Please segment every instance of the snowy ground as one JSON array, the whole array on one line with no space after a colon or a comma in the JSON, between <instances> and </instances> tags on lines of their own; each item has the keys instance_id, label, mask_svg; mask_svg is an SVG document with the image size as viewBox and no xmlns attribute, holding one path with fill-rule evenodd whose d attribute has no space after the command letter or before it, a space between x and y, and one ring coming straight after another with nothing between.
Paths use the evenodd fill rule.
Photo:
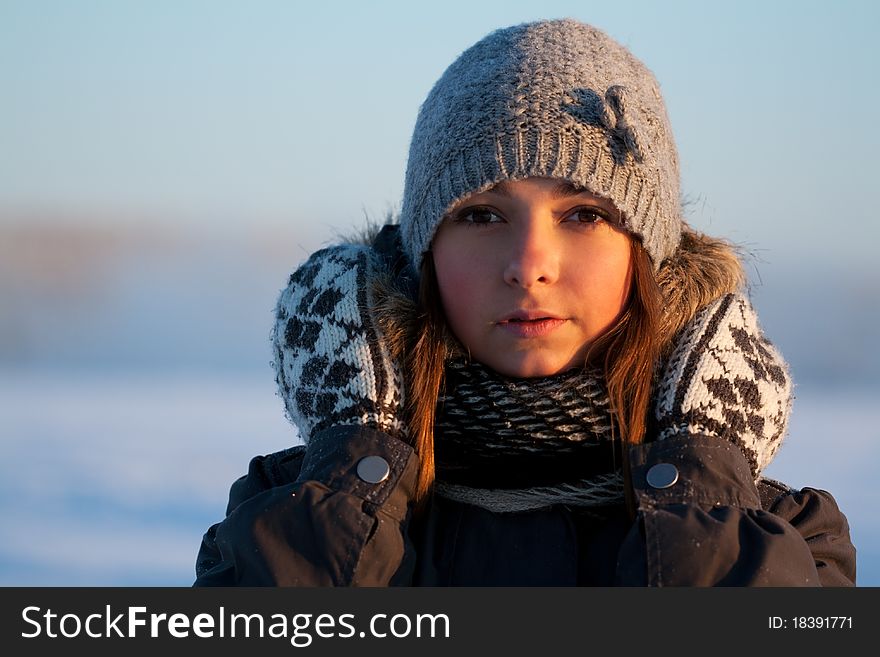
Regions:
<instances>
[{"instance_id":1,"label":"snowy ground","mask_svg":"<svg viewBox=\"0 0 880 657\"><path fill-rule=\"evenodd\" d=\"M188 375L173 378L156 375L13 374L0 372L0 444L3 450L0 482L0 585L187 586L193 581L195 557L203 531L223 516L229 484L244 472L252 455L275 451L298 441L283 416L269 371L264 376ZM875 389L825 390L800 387L789 437L766 474L798 486L811 486L831 491L848 517L858 553L860 586L880 586L880 523L875 519L880 496L874 483L880 459L880 410Z\"/></svg>"}]
</instances>

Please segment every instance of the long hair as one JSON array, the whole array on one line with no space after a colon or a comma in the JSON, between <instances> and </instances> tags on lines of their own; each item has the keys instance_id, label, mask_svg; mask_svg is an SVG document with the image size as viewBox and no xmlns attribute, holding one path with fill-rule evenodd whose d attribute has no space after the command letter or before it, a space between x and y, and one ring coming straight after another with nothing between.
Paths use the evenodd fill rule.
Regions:
<instances>
[{"instance_id":1,"label":"long hair","mask_svg":"<svg viewBox=\"0 0 880 657\"><path fill-rule=\"evenodd\" d=\"M661 290L655 279L650 258L638 239L630 236L631 258L631 282L629 296L617 321L589 347L586 362L599 366L604 375L613 419L612 438L619 441L626 505L631 517L635 516L635 501L632 497L631 474L625 447L643 442L645 434L656 368L663 347L661 331L663 302Z\"/></svg>"},{"instance_id":2,"label":"long hair","mask_svg":"<svg viewBox=\"0 0 880 657\"><path fill-rule=\"evenodd\" d=\"M424 510L432 490L435 472L433 442L436 407L444 377L445 362L449 347L450 336L440 298L436 273L431 255L427 254L422 260L417 303L417 317L408 340L409 346L405 358L405 363L409 386L407 392L407 417L414 447L420 458L420 466L415 495L415 508L417 514Z\"/></svg>"},{"instance_id":3,"label":"long hair","mask_svg":"<svg viewBox=\"0 0 880 657\"><path fill-rule=\"evenodd\" d=\"M727 242L700 234L686 225L678 254L664 263L656 275L650 259L637 237L631 237L631 283L628 297L616 322L590 346L584 365L598 366L604 374L614 421L614 438L621 447L621 455L625 457L626 447L645 441L657 367L666 354L676 333L698 310L721 294L736 290L744 281L742 267L733 247ZM445 320L432 257L429 253L422 259L415 321L410 324L403 355L407 384L406 416L412 443L421 460L415 497L417 515L424 510L430 496L435 475L433 446L436 405L443 385L445 361L455 342ZM621 458L627 505L631 515L635 513L628 459Z\"/></svg>"}]
</instances>

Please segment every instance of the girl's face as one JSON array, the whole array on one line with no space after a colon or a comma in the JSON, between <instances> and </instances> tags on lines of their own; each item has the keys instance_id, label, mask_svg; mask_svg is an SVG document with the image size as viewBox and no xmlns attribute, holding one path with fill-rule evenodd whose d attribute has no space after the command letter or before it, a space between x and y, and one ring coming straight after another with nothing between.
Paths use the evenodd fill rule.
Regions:
<instances>
[{"instance_id":1,"label":"girl's face","mask_svg":"<svg viewBox=\"0 0 880 657\"><path fill-rule=\"evenodd\" d=\"M487 191L472 195L455 206L443 220L433 240L432 251L442 304L449 326L474 359L509 377L549 376L584 364L588 347L612 325L623 310L631 285L630 236L619 226L619 212L611 202L558 179L535 177L500 183Z\"/></svg>"}]
</instances>

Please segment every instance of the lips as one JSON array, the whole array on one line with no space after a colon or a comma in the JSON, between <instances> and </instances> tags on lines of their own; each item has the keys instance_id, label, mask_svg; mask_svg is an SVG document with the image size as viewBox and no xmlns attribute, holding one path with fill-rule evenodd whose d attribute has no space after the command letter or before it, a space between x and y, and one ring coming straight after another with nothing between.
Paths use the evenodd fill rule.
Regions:
<instances>
[{"instance_id":1,"label":"lips","mask_svg":"<svg viewBox=\"0 0 880 657\"><path fill-rule=\"evenodd\" d=\"M518 310L511 313L497 323L516 322L523 322L559 319L558 317L551 312L540 310L536 310L532 311L528 310Z\"/></svg>"},{"instance_id":2,"label":"lips","mask_svg":"<svg viewBox=\"0 0 880 657\"><path fill-rule=\"evenodd\" d=\"M564 324L566 320L560 318L549 312L541 310L532 311L518 310L506 316L496 324L500 329L519 338L534 338L546 336Z\"/></svg>"}]
</instances>

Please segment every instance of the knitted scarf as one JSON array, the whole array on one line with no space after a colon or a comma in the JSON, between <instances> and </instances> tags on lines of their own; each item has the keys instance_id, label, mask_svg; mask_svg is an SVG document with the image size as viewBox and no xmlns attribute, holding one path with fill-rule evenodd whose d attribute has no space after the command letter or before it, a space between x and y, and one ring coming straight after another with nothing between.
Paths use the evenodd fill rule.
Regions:
<instances>
[{"instance_id":1,"label":"knitted scarf","mask_svg":"<svg viewBox=\"0 0 880 657\"><path fill-rule=\"evenodd\" d=\"M624 494L619 443L611 440L614 433L607 393L599 370L573 371L545 378L519 379L505 377L478 363L454 360L447 363L445 392L439 397L435 431L435 492L442 496L498 512L522 511L560 504L584 507L594 507L623 503Z\"/></svg>"},{"instance_id":2,"label":"knitted scarf","mask_svg":"<svg viewBox=\"0 0 880 657\"><path fill-rule=\"evenodd\" d=\"M440 495L495 511L521 511L559 504L587 507L623 502L622 458L603 378L598 370L575 371L539 379L515 379L504 377L477 363L468 363L459 357L448 362L446 390L439 398L435 434L436 492ZM782 355L763 334L749 300L740 294L727 294L702 308L677 335L671 354L662 365L652 404L656 425L652 439L661 440L678 435L708 435L733 442L741 449L756 482L777 451L786 433L792 399L792 382Z\"/></svg>"}]
</instances>

